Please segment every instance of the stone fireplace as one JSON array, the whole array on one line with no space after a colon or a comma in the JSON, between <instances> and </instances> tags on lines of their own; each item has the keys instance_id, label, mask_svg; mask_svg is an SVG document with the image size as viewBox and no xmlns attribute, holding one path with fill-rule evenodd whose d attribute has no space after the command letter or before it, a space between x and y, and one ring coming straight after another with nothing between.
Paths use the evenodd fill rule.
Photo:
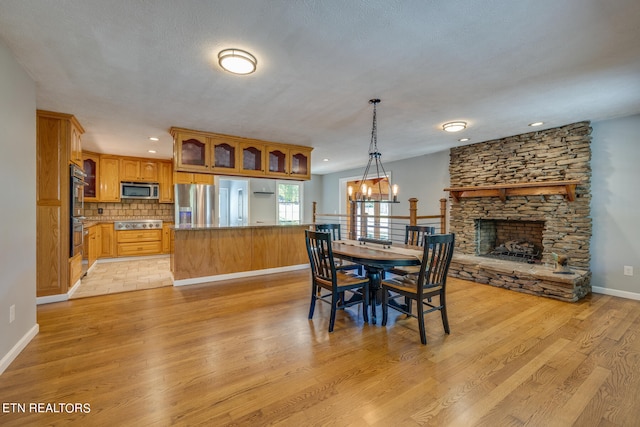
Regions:
<instances>
[{"instance_id":1,"label":"stone fireplace","mask_svg":"<svg viewBox=\"0 0 640 427\"><path fill-rule=\"evenodd\" d=\"M590 210L590 187L591 129L588 121L560 127L451 149L450 160L451 193L453 199L450 212L450 230L456 233L456 254L449 273L454 276L524 292L570 301L575 301L590 292L590 275L589 271L591 227ZM572 274L562 275L554 273L554 254L567 256ZM532 251L525 257L523 251Z\"/></svg>"}]
</instances>

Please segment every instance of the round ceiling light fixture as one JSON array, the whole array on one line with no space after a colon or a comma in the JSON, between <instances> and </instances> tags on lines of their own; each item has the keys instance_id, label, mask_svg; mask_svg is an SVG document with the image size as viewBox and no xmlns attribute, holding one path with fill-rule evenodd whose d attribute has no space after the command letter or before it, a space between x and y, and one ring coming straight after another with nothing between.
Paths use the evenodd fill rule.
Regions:
<instances>
[{"instance_id":1,"label":"round ceiling light fixture","mask_svg":"<svg viewBox=\"0 0 640 427\"><path fill-rule=\"evenodd\" d=\"M236 74L244 75L252 73L256 70L257 62L256 58L248 52L237 49L226 49L219 52L218 57L218 61L221 67L227 71Z\"/></svg>"},{"instance_id":2,"label":"round ceiling light fixture","mask_svg":"<svg viewBox=\"0 0 640 427\"><path fill-rule=\"evenodd\" d=\"M544 124L544 122L540 122L542 121L538 122L534 122L529 124L528 126L533 127L535 127L540 126Z\"/></svg>"},{"instance_id":3,"label":"round ceiling light fixture","mask_svg":"<svg viewBox=\"0 0 640 427\"><path fill-rule=\"evenodd\" d=\"M457 132L461 131L465 129L467 125L467 123L462 121L455 121L457 122L452 122L446 123L442 126L443 130L449 132Z\"/></svg>"}]
</instances>

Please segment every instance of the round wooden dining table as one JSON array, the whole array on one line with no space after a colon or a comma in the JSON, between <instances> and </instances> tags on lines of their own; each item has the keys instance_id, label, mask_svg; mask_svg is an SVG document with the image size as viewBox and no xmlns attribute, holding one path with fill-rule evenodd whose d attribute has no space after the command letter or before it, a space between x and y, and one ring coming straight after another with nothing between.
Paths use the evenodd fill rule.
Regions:
<instances>
[{"instance_id":1,"label":"round wooden dining table","mask_svg":"<svg viewBox=\"0 0 640 427\"><path fill-rule=\"evenodd\" d=\"M394 243L388 246L374 243L367 243L349 240L337 240L332 242L332 249L334 256L342 259L348 261L362 265L366 271L370 282L370 293L371 315L372 323L376 325L376 307L381 301L381 284L383 272L391 269L395 267L420 265L423 252L422 247Z\"/></svg>"}]
</instances>

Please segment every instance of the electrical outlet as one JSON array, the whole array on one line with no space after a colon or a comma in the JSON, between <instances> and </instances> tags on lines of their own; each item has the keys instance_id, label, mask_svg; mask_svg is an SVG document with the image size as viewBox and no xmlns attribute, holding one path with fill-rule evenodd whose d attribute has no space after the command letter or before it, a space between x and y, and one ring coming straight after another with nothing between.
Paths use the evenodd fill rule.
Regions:
<instances>
[{"instance_id":1,"label":"electrical outlet","mask_svg":"<svg viewBox=\"0 0 640 427\"><path fill-rule=\"evenodd\" d=\"M633 276L633 266L624 266L624 275L627 276Z\"/></svg>"},{"instance_id":2,"label":"electrical outlet","mask_svg":"<svg viewBox=\"0 0 640 427\"><path fill-rule=\"evenodd\" d=\"M11 305L10 307L9 318L9 323L12 323L15 319L15 305Z\"/></svg>"}]
</instances>

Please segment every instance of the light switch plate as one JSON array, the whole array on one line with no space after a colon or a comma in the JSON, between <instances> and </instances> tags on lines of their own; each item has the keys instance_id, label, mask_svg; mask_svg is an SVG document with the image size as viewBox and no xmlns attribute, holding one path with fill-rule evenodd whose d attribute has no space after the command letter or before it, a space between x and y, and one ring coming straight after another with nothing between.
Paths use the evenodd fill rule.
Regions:
<instances>
[{"instance_id":1,"label":"light switch plate","mask_svg":"<svg viewBox=\"0 0 640 427\"><path fill-rule=\"evenodd\" d=\"M627 276L633 276L633 266L624 266L624 275Z\"/></svg>"}]
</instances>

